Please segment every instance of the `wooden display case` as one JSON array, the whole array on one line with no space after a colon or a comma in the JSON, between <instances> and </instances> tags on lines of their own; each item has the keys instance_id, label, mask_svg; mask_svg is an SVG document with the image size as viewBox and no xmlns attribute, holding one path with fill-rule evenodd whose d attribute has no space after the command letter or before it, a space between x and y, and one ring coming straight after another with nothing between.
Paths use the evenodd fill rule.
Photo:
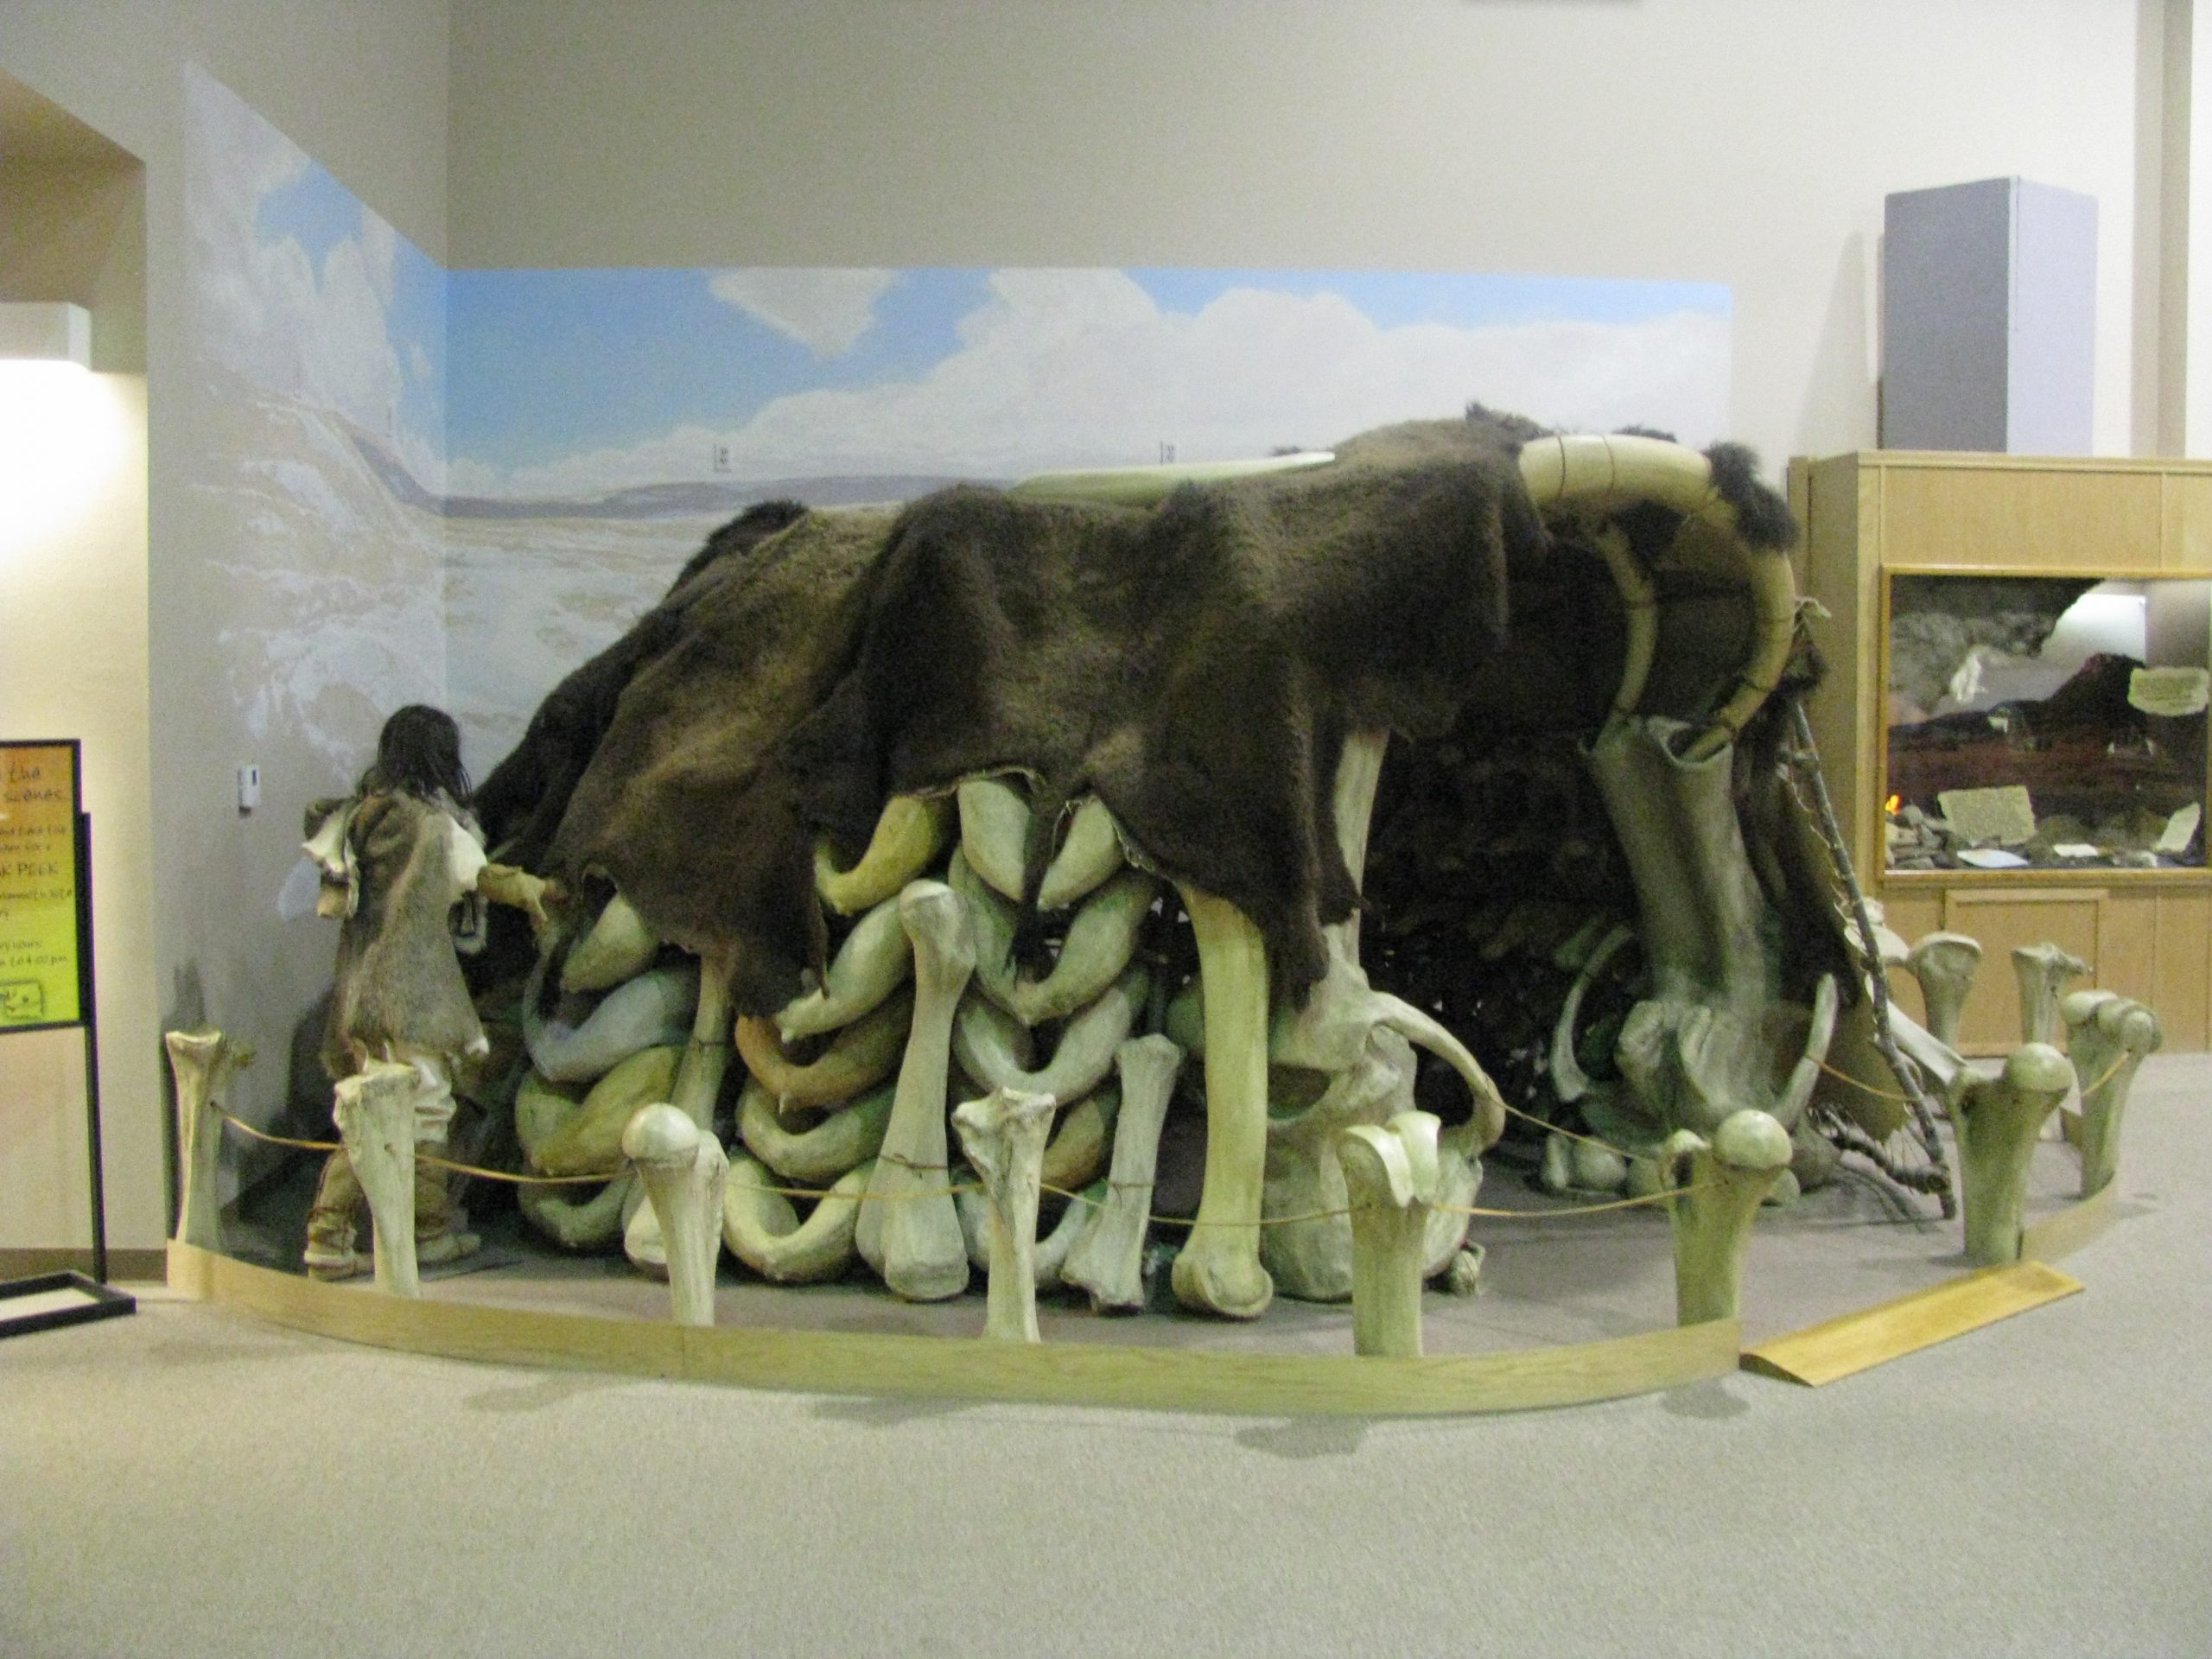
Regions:
<instances>
[{"instance_id":1,"label":"wooden display case","mask_svg":"<svg viewBox=\"0 0 2212 1659\"><path fill-rule=\"evenodd\" d=\"M1806 533L1796 559L1799 586L1829 613L1814 629L1828 663L1827 679L1808 705L1814 730L1862 880L1908 941L1940 928L1974 936L1987 953L1961 1027L1961 1046L1970 1053L2003 1052L2018 1041L2018 997L2009 953L2018 945L2055 942L2091 963L2094 983L2146 1002L2160 1014L2169 1051L2203 1052L2212 1033L2212 872L2201 868L1894 871L1885 869L1883 810L1888 697L1888 581L1900 572L2127 575L2212 575L2212 462L2069 459L1904 451L1872 451L1790 464L1789 497ZM1917 1013L1916 993L1908 975L1895 976L1900 1002Z\"/></svg>"}]
</instances>

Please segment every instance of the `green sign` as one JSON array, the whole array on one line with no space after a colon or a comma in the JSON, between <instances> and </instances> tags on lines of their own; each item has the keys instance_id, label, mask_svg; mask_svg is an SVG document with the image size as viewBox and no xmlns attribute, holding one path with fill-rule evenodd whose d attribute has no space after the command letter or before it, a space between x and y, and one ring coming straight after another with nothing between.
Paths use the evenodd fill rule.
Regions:
<instances>
[{"instance_id":1,"label":"green sign","mask_svg":"<svg viewBox=\"0 0 2212 1659\"><path fill-rule=\"evenodd\" d=\"M86 890L79 833L79 745L73 740L48 742L0 742L0 1031L72 1026L82 1022L83 896Z\"/></svg>"}]
</instances>

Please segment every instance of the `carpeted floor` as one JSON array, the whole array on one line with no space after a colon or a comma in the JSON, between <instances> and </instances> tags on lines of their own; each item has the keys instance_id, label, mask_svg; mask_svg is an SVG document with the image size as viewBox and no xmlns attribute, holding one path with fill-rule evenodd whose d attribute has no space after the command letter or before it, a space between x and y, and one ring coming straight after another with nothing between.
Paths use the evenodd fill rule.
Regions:
<instances>
[{"instance_id":1,"label":"carpeted floor","mask_svg":"<svg viewBox=\"0 0 2212 1659\"><path fill-rule=\"evenodd\" d=\"M2171 1058L2146 1067L2131 1114L2121 1224L2067 1265L2088 1292L1816 1392L1746 1376L1605 1407L1454 1421L1261 1420L780 1395L507 1370L362 1349L296 1335L218 1310L149 1300L137 1317L0 1342L0 1655L10 1659L276 1655L1683 1655L2191 1656L2212 1654L2212 1329L2202 1281L2212 1228L2212 1060ZM1836 1250L1905 1284L1896 1230L1837 1228ZM1771 1326L1754 1257L1746 1323ZM1945 1240L1916 1237L1904 1249L1940 1267ZM1795 1245L1768 1245L1770 1293Z\"/></svg>"}]
</instances>

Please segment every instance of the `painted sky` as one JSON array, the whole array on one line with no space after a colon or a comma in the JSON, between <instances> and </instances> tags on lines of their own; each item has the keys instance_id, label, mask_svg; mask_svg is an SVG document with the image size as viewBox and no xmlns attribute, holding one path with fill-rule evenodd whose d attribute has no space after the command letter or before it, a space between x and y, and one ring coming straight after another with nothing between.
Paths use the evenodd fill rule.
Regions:
<instances>
[{"instance_id":1,"label":"painted sky","mask_svg":"<svg viewBox=\"0 0 2212 1659\"><path fill-rule=\"evenodd\" d=\"M742 482L830 474L950 474L1001 478L1051 467L1150 462L1169 444L1180 460L1218 459L1328 442L1386 420L1451 414L1472 397L1565 426L1660 425L1702 443L1726 425L1729 293L1717 285L1448 274L1171 270L754 269L454 272L449 283L451 485L456 493L520 497L588 495L626 486L724 477Z\"/></svg>"}]
</instances>

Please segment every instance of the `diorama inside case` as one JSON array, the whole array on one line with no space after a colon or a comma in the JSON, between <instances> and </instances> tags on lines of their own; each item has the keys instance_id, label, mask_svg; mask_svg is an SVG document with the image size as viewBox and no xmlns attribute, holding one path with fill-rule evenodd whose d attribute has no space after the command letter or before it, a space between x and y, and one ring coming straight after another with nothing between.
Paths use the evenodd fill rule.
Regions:
<instances>
[{"instance_id":1,"label":"diorama inside case","mask_svg":"<svg viewBox=\"0 0 2212 1659\"><path fill-rule=\"evenodd\" d=\"M2208 689L2212 687L2212 582L2199 578L1895 573L1889 582L1885 814L1887 866L1891 871L2072 868L2163 868L2204 866Z\"/></svg>"}]
</instances>

